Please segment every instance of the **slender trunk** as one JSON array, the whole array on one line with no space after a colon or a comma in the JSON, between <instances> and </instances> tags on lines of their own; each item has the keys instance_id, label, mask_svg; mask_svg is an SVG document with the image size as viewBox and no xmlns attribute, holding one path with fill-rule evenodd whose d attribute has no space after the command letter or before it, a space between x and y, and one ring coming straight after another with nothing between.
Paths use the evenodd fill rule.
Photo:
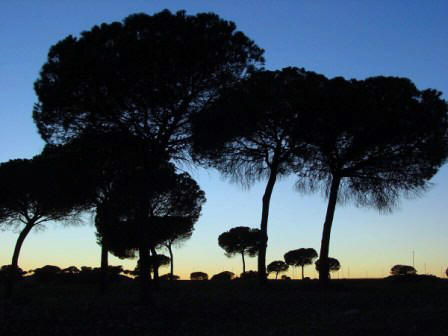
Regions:
<instances>
[{"instance_id":1,"label":"slender trunk","mask_svg":"<svg viewBox=\"0 0 448 336\"><path fill-rule=\"evenodd\" d=\"M323 284L327 284L329 280L329 266L328 262L330 237L332 224L336 205L339 186L340 186L341 178L333 175L330 192L326 215L323 230L322 236L320 253L319 260L319 281Z\"/></svg>"},{"instance_id":2,"label":"slender trunk","mask_svg":"<svg viewBox=\"0 0 448 336\"><path fill-rule=\"evenodd\" d=\"M268 239L267 230L269 210L270 201L274 185L276 181L278 170L278 164L274 162L272 163L269 177L262 200L262 213L260 229L262 238L258 258L258 273L259 279L261 284L266 284L267 280L266 267L266 252Z\"/></svg>"},{"instance_id":3,"label":"slender trunk","mask_svg":"<svg viewBox=\"0 0 448 336\"><path fill-rule=\"evenodd\" d=\"M18 261L21 248L24 241L27 236L33 227L34 227L35 223L34 221L29 221L20 233L15 246L13 254L11 266L10 273L7 278L5 286L5 298L11 298L13 294L14 289L17 279Z\"/></svg>"},{"instance_id":4,"label":"slender trunk","mask_svg":"<svg viewBox=\"0 0 448 336\"><path fill-rule=\"evenodd\" d=\"M301 266L302 270L302 280L304 280L304 265Z\"/></svg>"},{"instance_id":5,"label":"slender trunk","mask_svg":"<svg viewBox=\"0 0 448 336\"><path fill-rule=\"evenodd\" d=\"M174 280L173 279L174 272L173 259L172 244L169 244L168 247L168 249L170 257L170 280Z\"/></svg>"},{"instance_id":6,"label":"slender trunk","mask_svg":"<svg viewBox=\"0 0 448 336\"><path fill-rule=\"evenodd\" d=\"M109 267L108 260L108 249L104 242L101 246L101 271L100 288L100 292L104 293L107 291L108 285L108 265Z\"/></svg>"},{"instance_id":7,"label":"slender trunk","mask_svg":"<svg viewBox=\"0 0 448 336\"><path fill-rule=\"evenodd\" d=\"M276 276L275 280L277 280L279 272L276 272Z\"/></svg>"},{"instance_id":8,"label":"slender trunk","mask_svg":"<svg viewBox=\"0 0 448 336\"><path fill-rule=\"evenodd\" d=\"M154 287L157 288L159 287L159 272L158 274L159 265L156 258L157 257L157 253L154 247L151 247L151 253L154 261L152 266L154 278Z\"/></svg>"},{"instance_id":9,"label":"slender trunk","mask_svg":"<svg viewBox=\"0 0 448 336\"><path fill-rule=\"evenodd\" d=\"M27 236L31 230L34 226L35 222L29 222L25 227L20 233L16 243L12 259L12 264L11 264L14 269L18 269L18 261L21 248L24 241Z\"/></svg>"},{"instance_id":10,"label":"slender trunk","mask_svg":"<svg viewBox=\"0 0 448 336\"><path fill-rule=\"evenodd\" d=\"M244 252L241 253L242 257L243 269L243 274L245 274L245 261Z\"/></svg>"}]
</instances>

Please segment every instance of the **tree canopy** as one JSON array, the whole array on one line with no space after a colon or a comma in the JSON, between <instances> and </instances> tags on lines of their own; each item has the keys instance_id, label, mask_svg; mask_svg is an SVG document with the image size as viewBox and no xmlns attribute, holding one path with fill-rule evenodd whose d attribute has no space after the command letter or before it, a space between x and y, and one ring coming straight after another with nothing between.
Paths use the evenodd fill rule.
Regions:
<instances>
[{"instance_id":1,"label":"tree canopy","mask_svg":"<svg viewBox=\"0 0 448 336\"><path fill-rule=\"evenodd\" d=\"M328 257L327 260L328 260L328 264L329 272L335 272L340 270L341 265L340 265L339 261L335 258ZM320 272L321 268L321 261L319 258L317 261L316 259L315 265L316 271ZM328 276L330 276L330 275L328 272Z\"/></svg>"},{"instance_id":2,"label":"tree canopy","mask_svg":"<svg viewBox=\"0 0 448 336\"><path fill-rule=\"evenodd\" d=\"M187 173L176 174L174 165L166 163L158 168L152 166L147 171L144 166L138 167L129 175L125 176L116 183L107 202L103 203L97 210L97 221L98 239L101 244L106 244L112 253L119 257L124 258L134 257L138 250L142 283L144 283L150 269L150 250L152 255L156 255L155 247L181 231L177 230L177 224L183 228L192 226L198 219L203 205L206 199L203 192L196 183ZM157 280L157 267L154 271Z\"/></svg>"},{"instance_id":3,"label":"tree canopy","mask_svg":"<svg viewBox=\"0 0 448 336\"><path fill-rule=\"evenodd\" d=\"M258 254L261 238L260 230L252 228L246 227L235 227L226 232L222 233L218 238L218 243L221 248L223 248L227 257L231 257L237 254L241 254L243 263L243 274L245 271L245 255L248 255L252 257Z\"/></svg>"},{"instance_id":4,"label":"tree canopy","mask_svg":"<svg viewBox=\"0 0 448 336\"><path fill-rule=\"evenodd\" d=\"M314 249L310 248L301 248L299 249L288 251L284 256L285 263L291 266L300 266L302 269L302 281L304 278L304 268L306 265L310 265L314 262L312 261L318 257L317 253Z\"/></svg>"},{"instance_id":5,"label":"tree canopy","mask_svg":"<svg viewBox=\"0 0 448 336\"><path fill-rule=\"evenodd\" d=\"M419 91L409 79L404 78L379 76L360 80L346 80L340 77L323 81L312 110L302 115L302 119L291 134L298 146L297 155L303 158L303 146L307 146L305 163L297 171L299 178L297 184L298 189L306 191L323 190L328 199L328 206L324 226L320 254L322 265L319 278L324 282L328 279L328 270L325 264L329 251L330 234L337 200L341 202L353 200L357 206L368 206L384 211L391 211L397 204L401 196L410 197L419 195L427 189L430 180L445 161L448 153L448 105L441 97L441 93L431 89Z\"/></svg>"},{"instance_id":6,"label":"tree canopy","mask_svg":"<svg viewBox=\"0 0 448 336\"><path fill-rule=\"evenodd\" d=\"M12 267L18 267L18 260L21 247L27 235L33 228L38 226L42 227L47 221L64 221L68 224L73 224L81 222L77 216L82 211L90 208L89 198L90 192L82 180L72 171L74 158L63 155L58 147L52 146L47 146L42 153L31 159L16 159L0 164L0 225L14 228L23 226L19 235L12 258Z\"/></svg>"},{"instance_id":7,"label":"tree canopy","mask_svg":"<svg viewBox=\"0 0 448 336\"><path fill-rule=\"evenodd\" d=\"M277 279L279 273L285 272L288 270L289 266L288 264L283 261L279 260L280 261L274 261L270 263L267 267L267 272L270 273L275 273L276 275L275 279Z\"/></svg>"},{"instance_id":8,"label":"tree canopy","mask_svg":"<svg viewBox=\"0 0 448 336\"><path fill-rule=\"evenodd\" d=\"M48 142L64 142L86 131L120 130L129 132L148 141L153 151L159 150L171 156L183 157L190 140L190 117L215 100L222 88L232 85L263 64L263 50L241 32L237 31L233 22L223 20L217 14L205 13L187 16L184 10L175 13L165 10L154 15L140 14L129 15L122 22L104 23L84 32L78 37L68 36L50 48L47 59L34 86L38 99L33 112L33 117L43 139Z\"/></svg>"},{"instance_id":9,"label":"tree canopy","mask_svg":"<svg viewBox=\"0 0 448 336\"><path fill-rule=\"evenodd\" d=\"M320 82L322 76L296 68L285 68L278 71L260 71L253 74L239 84L226 89L216 101L194 118L193 126L194 134L194 156L200 163L217 168L224 176L248 186L259 180L268 179L263 197L260 228L263 240L261 244L258 262L258 272L262 281L266 276L266 268L267 228L271 195L278 176L283 176L292 172L293 168L300 165L303 158L292 154L298 152L300 146L296 144L293 152L290 143L291 125L297 124L303 110L310 108L314 95L313 90Z\"/></svg>"}]
</instances>

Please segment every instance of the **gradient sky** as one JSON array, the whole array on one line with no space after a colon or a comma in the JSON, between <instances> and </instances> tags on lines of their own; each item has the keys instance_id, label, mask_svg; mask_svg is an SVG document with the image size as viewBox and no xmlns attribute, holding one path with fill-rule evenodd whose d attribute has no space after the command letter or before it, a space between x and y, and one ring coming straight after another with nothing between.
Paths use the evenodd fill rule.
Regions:
<instances>
[{"instance_id":1,"label":"gradient sky","mask_svg":"<svg viewBox=\"0 0 448 336\"><path fill-rule=\"evenodd\" d=\"M96 24L121 20L128 15L138 12L151 14L167 8L173 11L184 9L190 14L210 11L236 23L237 27L264 49L267 69L279 69L286 66L304 67L330 77L339 76L362 79L373 75L386 75L410 77L420 89L434 88L448 94L448 2L443 0L421 1L367 1L235 0L135 0L131 1L115 0L58 0L1 0L0 8L0 162L16 158L29 158L39 153L43 145L31 118L32 105L37 101L32 87L51 45L70 34L76 35ZM429 272L439 276L448 267L448 227L446 217L448 194L448 166L444 166L432 180L433 186L422 198L402 201L400 207L391 214L383 215L372 209L357 208L350 204L337 207L332 232L330 255L339 259L343 267L339 277L377 277L386 275L394 264L412 264L412 251L415 251L415 266L419 273ZM247 190L223 180L216 171L197 168L190 171L205 192L208 200L191 240L175 251L175 273L186 279L191 271L203 271L212 274L225 270L241 273L241 258L226 258L217 243L217 235L235 226L258 227L261 215L261 199L265 184L260 183ZM293 190L294 180L292 176L279 181L272 194L267 261L280 260L288 250L305 247L319 248L326 203L322 195L301 195ZM46 230L31 232L23 246L19 263L22 268L30 269L49 264L64 266L99 266L100 253L91 223L77 227L63 227L57 223L48 223ZM15 231L0 232L0 265L9 264L17 235ZM133 268L136 261L111 258L111 264ZM248 261L248 269L256 269L256 261L254 257ZM312 266L305 271L311 277L317 276ZM295 277L300 273L296 270L288 272Z\"/></svg>"}]
</instances>

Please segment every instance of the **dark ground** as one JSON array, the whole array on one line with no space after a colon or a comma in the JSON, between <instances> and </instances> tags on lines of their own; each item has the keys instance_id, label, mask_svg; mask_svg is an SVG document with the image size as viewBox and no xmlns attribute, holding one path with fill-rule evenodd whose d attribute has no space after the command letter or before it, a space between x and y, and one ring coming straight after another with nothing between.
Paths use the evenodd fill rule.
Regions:
<instances>
[{"instance_id":1,"label":"dark ground","mask_svg":"<svg viewBox=\"0 0 448 336\"><path fill-rule=\"evenodd\" d=\"M268 288L260 288L255 281L239 281L224 282L206 281L201 282L185 281L162 282L160 290L154 296L154 305L143 305L139 303L137 282L115 283L107 296L98 295L97 286L84 284L40 284L23 281L16 290L13 299L8 300L0 299L0 335L153 335L375 335L448 335L448 280L403 281L379 280L335 280L329 289L321 291L315 281L270 281Z\"/></svg>"}]
</instances>

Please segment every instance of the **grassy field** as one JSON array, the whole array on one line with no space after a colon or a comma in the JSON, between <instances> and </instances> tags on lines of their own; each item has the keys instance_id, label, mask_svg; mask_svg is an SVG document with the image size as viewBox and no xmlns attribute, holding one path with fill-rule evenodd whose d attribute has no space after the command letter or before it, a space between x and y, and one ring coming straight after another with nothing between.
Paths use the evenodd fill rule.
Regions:
<instances>
[{"instance_id":1,"label":"grassy field","mask_svg":"<svg viewBox=\"0 0 448 336\"><path fill-rule=\"evenodd\" d=\"M108 294L103 296L98 293L96 286L83 284L39 284L25 281L16 290L11 300L0 299L0 335L162 335L166 336L173 335L448 335L448 280L401 282L386 280L334 280L329 288L324 291L320 289L315 281L271 281L267 288L260 288L255 281L232 281L226 282L204 281L200 282L184 281L162 282L161 287L153 297L153 304L139 304L139 288L136 282L113 283Z\"/></svg>"}]
</instances>

